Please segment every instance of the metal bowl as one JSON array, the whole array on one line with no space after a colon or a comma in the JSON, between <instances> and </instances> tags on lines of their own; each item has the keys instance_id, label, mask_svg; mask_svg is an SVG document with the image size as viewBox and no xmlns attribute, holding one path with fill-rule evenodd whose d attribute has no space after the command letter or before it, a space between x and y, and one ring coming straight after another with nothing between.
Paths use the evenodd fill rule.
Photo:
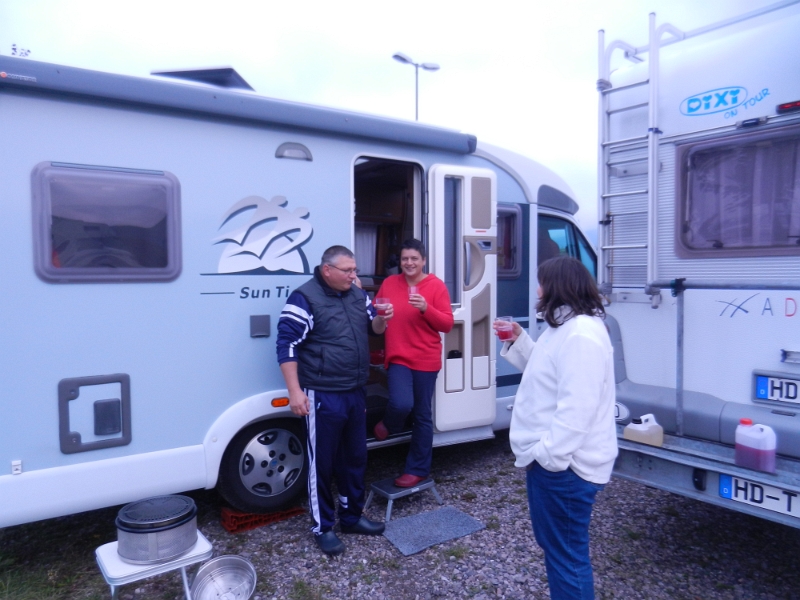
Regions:
<instances>
[{"instance_id":1,"label":"metal bowl","mask_svg":"<svg viewBox=\"0 0 800 600\"><path fill-rule=\"evenodd\" d=\"M194 578L190 592L193 600L248 600L252 595L255 589L257 580L255 568L249 561L238 555L223 555L210 560L201 566Z\"/></svg>"}]
</instances>

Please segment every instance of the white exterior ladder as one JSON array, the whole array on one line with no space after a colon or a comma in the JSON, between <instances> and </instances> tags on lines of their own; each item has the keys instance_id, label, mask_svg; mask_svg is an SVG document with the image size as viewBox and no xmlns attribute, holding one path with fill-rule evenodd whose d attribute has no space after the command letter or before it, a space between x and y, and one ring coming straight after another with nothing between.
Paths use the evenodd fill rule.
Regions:
<instances>
[{"instance_id":1,"label":"white exterior ladder","mask_svg":"<svg viewBox=\"0 0 800 600\"><path fill-rule=\"evenodd\" d=\"M655 27L655 13L650 13L649 46L636 48L622 41L614 41L606 47L604 30L599 30L599 78L597 84L599 99L598 203L600 215L598 237L598 282L605 293L611 293L613 287L645 287L656 278L656 218L657 184L659 167L658 154L658 140L661 133L657 125L658 71L659 48L663 34L668 33L680 40L685 35L670 24ZM649 52L648 78L614 88L610 82L611 60L615 50L623 50L625 58L634 62L642 62L641 54ZM647 130L638 135L612 139L613 119L621 119L637 110L647 110ZM633 99L612 107L611 96L620 93ZM642 93L647 90L647 100L642 100ZM630 178L630 183L625 183L624 178Z\"/></svg>"}]
</instances>

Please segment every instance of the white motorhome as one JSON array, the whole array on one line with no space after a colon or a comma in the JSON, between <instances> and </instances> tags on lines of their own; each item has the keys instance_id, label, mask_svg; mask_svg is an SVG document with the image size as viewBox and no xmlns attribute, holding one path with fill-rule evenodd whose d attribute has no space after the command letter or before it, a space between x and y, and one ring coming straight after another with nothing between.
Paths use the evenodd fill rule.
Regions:
<instances>
[{"instance_id":1,"label":"white motorhome","mask_svg":"<svg viewBox=\"0 0 800 600\"><path fill-rule=\"evenodd\" d=\"M509 424L511 402L521 375L495 362L497 345L490 327L495 314L512 315L526 327L537 297L533 266L551 251L573 254L594 271L596 256L572 218L578 207L567 184L546 168L507 151L477 144L473 136L420 124L264 98L248 91L162 77L136 78L0 56L0 125L6 150L0 162L3 276L0 292L0 337L4 345L0 371L0 527L128 502L149 496L217 486L232 506L248 512L276 510L305 489L306 462L301 422L291 414L275 354L275 323L290 292L307 280L324 249L336 243L354 248L365 289L376 292L404 238L421 237L430 249L429 268L449 285L456 325L444 338L444 364L434 402L436 446L488 438ZM387 400L384 371L376 365L368 387L368 432L381 416ZM232 69L181 75L241 87L246 85ZM402 442L409 435L401 435L371 446ZM376 337L372 351L379 354L383 340Z\"/></svg>"},{"instance_id":2,"label":"white motorhome","mask_svg":"<svg viewBox=\"0 0 800 600\"><path fill-rule=\"evenodd\" d=\"M791 0L686 33L651 16L649 45L638 47L619 40L607 45L600 31L600 99L598 281L609 299L608 314L615 345L619 428L632 418L651 413L669 434L660 448L621 439L615 475L800 528L800 165L800 56L796 51L800 20L800 4ZM735 465L733 441L741 417L772 427L777 434L777 473L768 474ZM615 70L616 60L625 59L641 64Z\"/></svg>"}]
</instances>

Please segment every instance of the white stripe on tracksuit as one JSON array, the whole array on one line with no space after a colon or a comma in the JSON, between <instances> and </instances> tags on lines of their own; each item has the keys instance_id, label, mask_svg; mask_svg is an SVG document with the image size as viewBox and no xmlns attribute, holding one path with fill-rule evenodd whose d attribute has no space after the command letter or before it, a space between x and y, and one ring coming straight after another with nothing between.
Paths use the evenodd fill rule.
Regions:
<instances>
[{"instance_id":1,"label":"white stripe on tracksuit","mask_svg":"<svg viewBox=\"0 0 800 600\"><path fill-rule=\"evenodd\" d=\"M312 532L316 535L321 535L321 517L318 499L317 487L318 489L316 462L316 408L314 391L309 389L302 390L307 394L309 401L309 413L306 417L307 429L308 434L307 445L309 461L308 472L308 489L309 505L315 525L312 528Z\"/></svg>"}]
</instances>

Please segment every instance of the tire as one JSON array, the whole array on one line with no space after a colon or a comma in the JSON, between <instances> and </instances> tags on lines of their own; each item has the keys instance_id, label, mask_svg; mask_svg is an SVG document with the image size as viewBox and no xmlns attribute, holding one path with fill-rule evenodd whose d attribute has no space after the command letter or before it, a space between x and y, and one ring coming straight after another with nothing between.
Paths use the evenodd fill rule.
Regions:
<instances>
[{"instance_id":1,"label":"tire","mask_svg":"<svg viewBox=\"0 0 800 600\"><path fill-rule=\"evenodd\" d=\"M218 490L224 499L235 509L247 513L262 513L280 510L295 500L306 487L308 464L306 452L306 438L302 422L298 419L265 420L251 425L238 432L225 451L220 468Z\"/></svg>"}]
</instances>

